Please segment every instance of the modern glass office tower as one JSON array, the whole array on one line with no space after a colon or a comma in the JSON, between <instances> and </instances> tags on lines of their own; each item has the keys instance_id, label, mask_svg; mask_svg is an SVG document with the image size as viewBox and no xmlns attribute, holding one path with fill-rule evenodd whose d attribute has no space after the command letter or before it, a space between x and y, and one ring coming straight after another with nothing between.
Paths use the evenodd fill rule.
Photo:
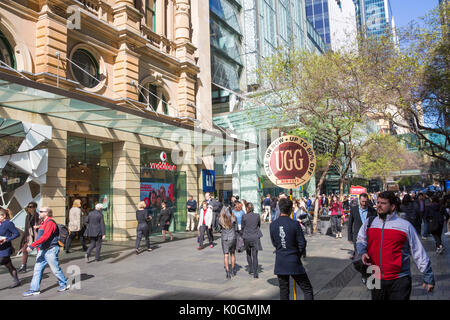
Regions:
<instances>
[{"instance_id":1,"label":"modern glass office tower","mask_svg":"<svg viewBox=\"0 0 450 320\"><path fill-rule=\"evenodd\" d=\"M352 0L306 0L306 18L312 23L314 27L321 36L327 47L333 50L344 49L346 50L356 48L356 36L357 30L356 25L355 6Z\"/></svg>"},{"instance_id":2,"label":"modern glass office tower","mask_svg":"<svg viewBox=\"0 0 450 320\"><path fill-rule=\"evenodd\" d=\"M395 24L389 0L353 0L355 4L356 13L358 26L359 30L364 32L367 36L379 36L383 34L387 28L395 28Z\"/></svg>"},{"instance_id":3,"label":"modern glass office tower","mask_svg":"<svg viewBox=\"0 0 450 320\"><path fill-rule=\"evenodd\" d=\"M261 195L267 191L277 195L280 190L269 184L269 180L265 178L261 159L268 142L279 135L284 124L275 123L270 117L270 113L254 112L250 115L246 109L246 94L258 89L259 81L256 71L266 58L275 53L277 47L295 47L323 53L327 49L320 35L306 18L305 9L305 0L210 0L210 7L212 78L213 120L215 124L230 130L240 137L246 137L250 143L258 143L259 147L252 150L227 153L223 158L215 157L216 193L220 199L226 201L234 194L239 194L241 198L252 202L259 211ZM224 66L228 66L229 74L226 79L220 77ZM214 59L221 59L226 62L217 63ZM216 34L221 34L220 39L215 39ZM234 78L234 83L228 80Z\"/></svg>"}]
</instances>

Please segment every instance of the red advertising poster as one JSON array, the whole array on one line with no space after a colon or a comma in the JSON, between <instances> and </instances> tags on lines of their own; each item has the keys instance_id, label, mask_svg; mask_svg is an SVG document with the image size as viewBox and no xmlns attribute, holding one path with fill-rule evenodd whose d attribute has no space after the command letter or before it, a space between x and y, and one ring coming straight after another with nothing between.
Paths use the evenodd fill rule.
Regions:
<instances>
[{"instance_id":1,"label":"red advertising poster","mask_svg":"<svg viewBox=\"0 0 450 320\"><path fill-rule=\"evenodd\" d=\"M363 193L367 193L367 189L361 186L351 186L350 190L350 194L354 195L358 195Z\"/></svg>"}]
</instances>

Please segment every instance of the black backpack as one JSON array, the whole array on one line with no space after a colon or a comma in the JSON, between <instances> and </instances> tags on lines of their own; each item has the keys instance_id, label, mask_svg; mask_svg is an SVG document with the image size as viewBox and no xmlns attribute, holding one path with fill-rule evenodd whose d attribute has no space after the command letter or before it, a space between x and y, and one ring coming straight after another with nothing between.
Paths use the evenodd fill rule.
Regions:
<instances>
[{"instance_id":1,"label":"black backpack","mask_svg":"<svg viewBox=\"0 0 450 320\"><path fill-rule=\"evenodd\" d=\"M358 255L357 257L355 252L355 257L352 263L353 263L354 268L359 272L360 272L363 277L367 277L367 270L368 266L363 263L362 258L362 256ZM370 227L374 220L377 216L376 215L368 218L369 219L366 231L366 236L367 242L368 244L368 232Z\"/></svg>"},{"instance_id":2,"label":"black backpack","mask_svg":"<svg viewBox=\"0 0 450 320\"><path fill-rule=\"evenodd\" d=\"M66 226L62 224L58 224L52 219L50 219L51 221L55 223L57 227L58 233L57 240L58 238L58 244L60 247L64 247L67 239L69 237L70 233L70 232Z\"/></svg>"}]
</instances>

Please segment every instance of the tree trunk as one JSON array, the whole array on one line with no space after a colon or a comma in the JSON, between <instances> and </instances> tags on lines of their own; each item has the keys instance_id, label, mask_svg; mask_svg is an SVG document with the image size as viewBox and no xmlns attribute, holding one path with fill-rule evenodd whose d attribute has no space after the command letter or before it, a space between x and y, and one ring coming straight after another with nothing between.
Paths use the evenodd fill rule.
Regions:
<instances>
[{"instance_id":1,"label":"tree trunk","mask_svg":"<svg viewBox=\"0 0 450 320\"><path fill-rule=\"evenodd\" d=\"M344 189L344 185L345 175L342 177L341 175L340 180L340 184L339 188L340 200L342 203L344 196L343 197Z\"/></svg>"},{"instance_id":2,"label":"tree trunk","mask_svg":"<svg viewBox=\"0 0 450 320\"><path fill-rule=\"evenodd\" d=\"M316 195L314 211L313 228L313 233L316 233L317 231L318 216L319 210L319 203L320 191L323 184L326 176L332 163L335 161L338 149L341 141L341 137L338 137L335 143L334 149L331 157L323 171L322 175L316 188L315 197Z\"/></svg>"}]
</instances>

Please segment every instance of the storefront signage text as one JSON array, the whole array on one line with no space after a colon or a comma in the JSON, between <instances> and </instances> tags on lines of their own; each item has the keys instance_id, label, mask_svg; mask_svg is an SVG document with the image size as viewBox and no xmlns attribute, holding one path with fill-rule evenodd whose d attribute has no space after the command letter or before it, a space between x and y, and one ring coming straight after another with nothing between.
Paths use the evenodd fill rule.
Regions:
<instances>
[{"instance_id":1,"label":"storefront signage text","mask_svg":"<svg viewBox=\"0 0 450 320\"><path fill-rule=\"evenodd\" d=\"M316 157L313 149L306 140L296 136L283 136L273 141L266 151L264 162L265 171L269 179L276 185L282 188L297 188L310 180L314 173L316 165Z\"/></svg>"},{"instance_id":2,"label":"storefront signage text","mask_svg":"<svg viewBox=\"0 0 450 320\"><path fill-rule=\"evenodd\" d=\"M147 164L144 168L149 169L162 170L171 171L175 171L177 170L177 166L175 165L170 165L165 162L160 162L158 163L151 163Z\"/></svg>"}]
</instances>

